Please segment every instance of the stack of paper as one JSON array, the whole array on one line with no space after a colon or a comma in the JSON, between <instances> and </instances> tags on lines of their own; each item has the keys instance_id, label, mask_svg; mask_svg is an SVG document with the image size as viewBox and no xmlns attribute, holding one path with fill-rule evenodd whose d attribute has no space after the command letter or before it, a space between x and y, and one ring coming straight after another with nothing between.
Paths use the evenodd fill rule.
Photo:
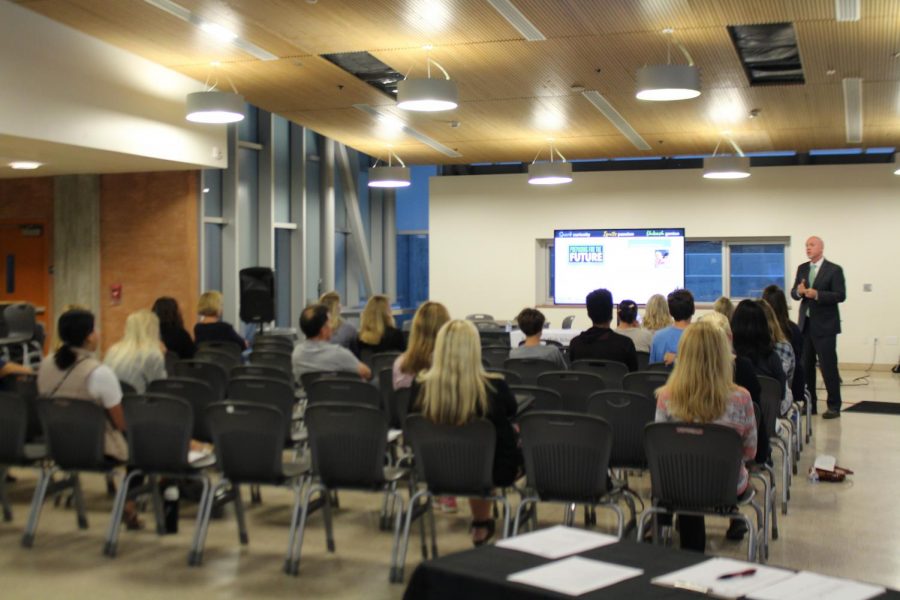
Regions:
<instances>
[{"instance_id":1,"label":"stack of paper","mask_svg":"<svg viewBox=\"0 0 900 600\"><path fill-rule=\"evenodd\" d=\"M689 567L650 580L653 584L690 590L722 598L739 598L793 576L791 571L725 558L714 558Z\"/></svg>"},{"instance_id":2,"label":"stack of paper","mask_svg":"<svg viewBox=\"0 0 900 600\"><path fill-rule=\"evenodd\" d=\"M507 579L512 582L520 583L571 596L576 596L616 584L622 581L642 575L643 570L575 556L509 575Z\"/></svg>"},{"instance_id":3,"label":"stack of paper","mask_svg":"<svg viewBox=\"0 0 900 600\"><path fill-rule=\"evenodd\" d=\"M563 526L557 526L505 539L496 543L497 547L520 551L550 559L555 559L583 552L602 546L613 544L619 541L615 536Z\"/></svg>"},{"instance_id":4,"label":"stack of paper","mask_svg":"<svg viewBox=\"0 0 900 600\"><path fill-rule=\"evenodd\" d=\"M866 600L882 594L886 591L884 587L802 571L774 585L751 593L748 597L754 600Z\"/></svg>"}]
</instances>

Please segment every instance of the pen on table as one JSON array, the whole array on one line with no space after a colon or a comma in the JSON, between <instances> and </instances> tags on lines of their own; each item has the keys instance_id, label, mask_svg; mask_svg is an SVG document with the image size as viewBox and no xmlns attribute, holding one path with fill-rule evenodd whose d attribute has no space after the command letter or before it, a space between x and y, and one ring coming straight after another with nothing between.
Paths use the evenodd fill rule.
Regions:
<instances>
[{"instance_id":1,"label":"pen on table","mask_svg":"<svg viewBox=\"0 0 900 600\"><path fill-rule=\"evenodd\" d=\"M745 570L736 572L728 573L722 575L716 578L718 580L729 580L727 579L746 577L754 575L756 572L756 568L750 568Z\"/></svg>"}]
</instances>

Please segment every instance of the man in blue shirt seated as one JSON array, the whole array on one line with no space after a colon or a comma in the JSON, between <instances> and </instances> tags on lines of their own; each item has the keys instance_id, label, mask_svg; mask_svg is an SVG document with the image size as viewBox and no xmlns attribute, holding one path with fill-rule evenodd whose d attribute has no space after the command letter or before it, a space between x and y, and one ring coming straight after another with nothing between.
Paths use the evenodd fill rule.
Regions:
<instances>
[{"instance_id":1,"label":"man in blue shirt seated","mask_svg":"<svg viewBox=\"0 0 900 600\"><path fill-rule=\"evenodd\" d=\"M328 307L322 304L314 304L303 309L299 322L301 330L308 338L295 348L292 355L293 374L298 384L302 375L307 372L328 371L338 371L357 372L361 378L368 380L372 375L371 370L344 347L330 343L332 332Z\"/></svg>"},{"instance_id":2,"label":"man in blue shirt seated","mask_svg":"<svg viewBox=\"0 0 900 600\"><path fill-rule=\"evenodd\" d=\"M672 292L668 295L667 300L669 311L674 321L673 325L664 328L656 332L653 337L649 359L649 363L664 363L670 366L674 363L680 338L683 332L690 324L695 311L694 299L690 291L686 289L680 289Z\"/></svg>"}]
</instances>

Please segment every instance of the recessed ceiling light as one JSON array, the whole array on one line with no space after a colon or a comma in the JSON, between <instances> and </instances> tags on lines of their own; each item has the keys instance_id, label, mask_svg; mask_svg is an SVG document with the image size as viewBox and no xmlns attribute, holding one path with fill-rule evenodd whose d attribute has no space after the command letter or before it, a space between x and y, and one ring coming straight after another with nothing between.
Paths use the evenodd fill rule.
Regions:
<instances>
[{"instance_id":1,"label":"recessed ceiling light","mask_svg":"<svg viewBox=\"0 0 900 600\"><path fill-rule=\"evenodd\" d=\"M200 23L200 29L207 33L216 39L223 42L230 42L236 39L239 36L229 30L215 23L207 22Z\"/></svg>"},{"instance_id":2,"label":"recessed ceiling light","mask_svg":"<svg viewBox=\"0 0 900 600\"><path fill-rule=\"evenodd\" d=\"M9 165L12 169L21 170L33 170L43 166L43 163L34 161L14 161L9 163Z\"/></svg>"}]
</instances>

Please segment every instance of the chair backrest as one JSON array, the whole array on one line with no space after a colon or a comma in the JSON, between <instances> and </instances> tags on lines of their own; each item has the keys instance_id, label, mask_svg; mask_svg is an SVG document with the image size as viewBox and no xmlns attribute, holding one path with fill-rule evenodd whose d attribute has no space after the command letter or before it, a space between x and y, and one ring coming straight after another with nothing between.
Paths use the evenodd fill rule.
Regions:
<instances>
[{"instance_id":1,"label":"chair backrest","mask_svg":"<svg viewBox=\"0 0 900 600\"><path fill-rule=\"evenodd\" d=\"M603 378L605 389L622 389L622 380L629 371L627 366L623 363L615 361L596 359L580 359L572 362L571 366L571 370L576 371L580 371L597 374Z\"/></svg>"},{"instance_id":2,"label":"chair backrest","mask_svg":"<svg viewBox=\"0 0 900 600\"><path fill-rule=\"evenodd\" d=\"M339 402L322 402L308 407L304 417L307 426L312 457L313 471L328 488L347 487L370 489L384 485L383 467L387 441L388 424L384 414L375 407Z\"/></svg>"},{"instance_id":3,"label":"chair backrest","mask_svg":"<svg viewBox=\"0 0 900 600\"><path fill-rule=\"evenodd\" d=\"M477 321L492 321L495 319L492 315L484 313L473 313L475 314L470 314L466 316L466 320Z\"/></svg>"},{"instance_id":4,"label":"chair backrest","mask_svg":"<svg viewBox=\"0 0 900 600\"><path fill-rule=\"evenodd\" d=\"M55 463L64 470L102 470L106 464L104 457L104 441L107 416L104 408L90 401L59 397L37 399L38 410L42 423L49 454Z\"/></svg>"},{"instance_id":5,"label":"chair backrest","mask_svg":"<svg viewBox=\"0 0 900 600\"><path fill-rule=\"evenodd\" d=\"M637 371L626 375L623 379L622 386L624 391L631 391L640 393L651 399L655 402L656 397L655 394L656 389L665 385L669 375L667 372L653 371Z\"/></svg>"},{"instance_id":6,"label":"chair backrest","mask_svg":"<svg viewBox=\"0 0 900 600\"><path fill-rule=\"evenodd\" d=\"M284 432L284 444L288 445L292 442L291 425L295 401L293 386L289 383L281 379L274 379L248 376L235 378L229 381L226 392L227 400L258 403L273 407L285 416Z\"/></svg>"},{"instance_id":7,"label":"chair backrest","mask_svg":"<svg viewBox=\"0 0 900 600\"><path fill-rule=\"evenodd\" d=\"M518 373L501 368L485 367L485 371L489 373L493 373L501 375L506 382L510 385L514 385L522 384L522 380Z\"/></svg>"},{"instance_id":8,"label":"chair backrest","mask_svg":"<svg viewBox=\"0 0 900 600\"><path fill-rule=\"evenodd\" d=\"M200 342L197 346L197 352L203 352L209 350L226 353L230 355L239 361L243 352L239 345L232 341L227 341L217 340L215 341L206 341Z\"/></svg>"},{"instance_id":9,"label":"chair backrest","mask_svg":"<svg viewBox=\"0 0 900 600\"><path fill-rule=\"evenodd\" d=\"M119 379L119 384L121 391L123 395L133 394L137 393L136 388L129 383Z\"/></svg>"},{"instance_id":10,"label":"chair backrest","mask_svg":"<svg viewBox=\"0 0 900 600\"><path fill-rule=\"evenodd\" d=\"M645 449L651 477L653 499L683 509L704 509L716 507L729 507L737 504L737 487L742 460L742 441L737 431L726 426L714 424L676 423L649 423L645 430Z\"/></svg>"},{"instance_id":11,"label":"chair backrest","mask_svg":"<svg viewBox=\"0 0 900 600\"><path fill-rule=\"evenodd\" d=\"M563 400L561 394L555 390L549 388L522 384L520 385L510 385L509 388L515 397L517 404L517 415L521 415L525 411L559 411L563 410Z\"/></svg>"},{"instance_id":12,"label":"chair backrest","mask_svg":"<svg viewBox=\"0 0 900 600\"><path fill-rule=\"evenodd\" d=\"M34 336L35 324L36 320L35 315L35 309L33 305L26 303L17 303L6 306L3 311L3 318L5 322L7 331L6 336L29 340Z\"/></svg>"},{"instance_id":13,"label":"chair backrest","mask_svg":"<svg viewBox=\"0 0 900 600\"><path fill-rule=\"evenodd\" d=\"M11 392L0 392L0 464L17 464L24 461L24 448L28 426L28 411L26 400L22 395Z\"/></svg>"},{"instance_id":14,"label":"chair backrest","mask_svg":"<svg viewBox=\"0 0 900 600\"><path fill-rule=\"evenodd\" d=\"M663 372L671 372L673 367L663 362L657 362L653 363L648 363L646 371Z\"/></svg>"},{"instance_id":15,"label":"chair backrest","mask_svg":"<svg viewBox=\"0 0 900 600\"><path fill-rule=\"evenodd\" d=\"M576 317L575 315L569 315L564 318L561 325L562 329L571 329L573 324Z\"/></svg>"},{"instance_id":16,"label":"chair backrest","mask_svg":"<svg viewBox=\"0 0 900 600\"><path fill-rule=\"evenodd\" d=\"M277 333L268 331L257 334L254 338L254 343L262 341L280 343L293 346L296 339L296 333L289 332L281 333Z\"/></svg>"},{"instance_id":17,"label":"chair backrest","mask_svg":"<svg viewBox=\"0 0 900 600\"><path fill-rule=\"evenodd\" d=\"M649 352L638 351L636 352L637 358L638 371L646 371L650 363L649 362Z\"/></svg>"},{"instance_id":18,"label":"chair backrest","mask_svg":"<svg viewBox=\"0 0 900 600\"><path fill-rule=\"evenodd\" d=\"M496 439L496 433L492 424L485 419L476 419L462 426L442 425L432 423L421 415L412 414L407 417L404 430L413 448L419 481L424 481L432 493L440 495L489 496L494 486L492 476Z\"/></svg>"},{"instance_id":19,"label":"chair backrest","mask_svg":"<svg viewBox=\"0 0 900 600\"><path fill-rule=\"evenodd\" d=\"M503 364L503 370L510 371L517 373L523 385L536 385L537 377L542 373L559 369L559 365L553 361L531 358L507 358Z\"/></svg>"},{"instance_id":20,"label":"chair backrest","mask_svg":"<svg viewBox=\"0 0 900 600\"><path fill-rule=\"evenodd\" d=\"M294 347L294 343L290 338L283 336L273 336L268 335L264 336L258 336L254 339L253 346L254 350L266 348L279 348L288 352L292 352Z\"/></svg>"},{"instance_id":21,"label":"chair backrest","mask_svg":"<svg viewBox=\"0 0 900 600\"><path fill-rule=\"evenodd\" d=\"M288 420L277 408L259 403L234 401L229 400L212 404L207 408L206 416L212 432L218 465L226 478L235 483L281 483L283 474L282 465L283 440L276 433L285 429Z\"/></svg>"},{"instance_id":22,"label":"chair backrest","mask_svg":"<svg viewBox=\"0 0 900 600\"><path fill-rule=\"evenodd\" d=\"M175 363L174 376L179 377L197 379L205 382L212 388L216 401L223 399L225 396L225 390L228 379L227 371L221 365L204 361L190 360L182 360Z\"/></svg>"},{"instance_id":23,"label":"chair backrest","mask_svg":"<svg viewBox=\"0 0 900 600\"><path fill-rule=\"evenodd\" d=\"M510 346L501 346L488 345L482 347L482 358L488 361L493 368L504 368L504 363L509 358Z\"/></svg>"},{"instance_id":24,"label":"chair backrest","mask_svg":"<svg viewBox=\"0 0 900 600\"><path fill-rule=\"evenodd\" d=\"M147 394L156 394L179 398L188 402L192 406L193 438L205 442L212 442L212 437L206 419L206 407L220 399L216 394L212 386L207 381L185 377L170 377L166 379L155 380L149 383L146 390Z\"/></svg>"},{"instance_id":25,"label":"chair backrest","mask_svg":"<svg viewBox=\"0 0 900 600\"><path fill-rule=\"evenodd\" d=\"M306 389L315 381L322 378L328 378L333 379L337 378L356 381L361 381L361 378L358 372L354 371L312 371L310 372L304 373L300 376L302 388Z\"/></svg>"},{"instance_id":26,"label":"chair backrest","mask_svg":"<svg viewBox=\"0 0 900 600\"><path fill-rule=\"evenodd\" d=\"M775 378L759 375L757 376L760 386L760 398L761 420L767 437L771 438L776 436L776 423L780 414L781 400L783 391L780 383Z\"/></svg>"},{"instance_id":27,"label":"chair backrest","mask_svg":"<svg viewBox=\"0 0 900 600\"><path fill-rule=\"evenodd\" d=\"M398 429L402 428L403 420L406 415L406 409L403 410L402 417L398 410L396 395L400 390L394 390L393 385L393 371L392 367L385 367L378 370L376 376L375 380L382 396L382 406L386 411L390 427L394 429Z\"/></svg>"},{"instance_id":28,"label":"chair backrest","mask_svg":"<svg viewBox=\"0 0 900 600\"><path fill-rule=\"evenodd\" d=\"M198 350L195 354L193 360L211 362L221 366L227 373L234 367L241 364L241 358L239 354L236 357L235 354L209 348L204 348Z\"/></svg>"},{"instance_id":29,"label":"chair backrest","mask_svg":"<svg viewBox=\"0 0 900 600\"><path fill-rule=\"evenodd\" d=\"M322 377L313 382L305 388L309 405L324 402L337 402L359 404L379 409L382 407L382 396L378 388L371 384L363 381L357 377L355 380L342 378Z\"/></svg>"},{"instance_id":30,"label":"chair backrest","mask_svg":"<svg viewBox=\"0 0 900 600\"><path fill-rule=\"evenodd\" d=\"M544 500L559 500L575 502L594 503L607 492L607 474L613 440L611 426L604 420L596 416L563 412L538 412L524 414L519 421L525 466L529 486Z\"/></svg>"},{"instance_id":31,"label":"chair backrest","mask_svg":"<svg viewBox=\"0 0 900 600\"><path fill-rule=\"evenodd\" d=\"M144 395L130 394L121 401L128 430L129 464L146 472L175 472L187 470L189 466L187 460L190 443L194 428L194 413L191 403L179 397L156 393L149 393Z\"/></svg>"},{"instance_id":32,"label":"chair backrest","mask_svg":"<svg viewBox=\"0 0 900 600\"><path fill-rule=\"evenodd\" d=\"M388 352L382 352L372 355L370 365L373 372L377 372L384 368L392 368L396 358L402 353L394 351L390 351Z\"/></svg>"},{"instance_id":33,"label":"chair backrest","mask_svg":"<svg viewBox=\"0 0 900 600\"><path fill-rule=\"evenodd\" d=\"M563 410L570 412L585 413L588 397L595 392L605 389L603 379L598 375L591 373L572 371L551 371L539 375L537 382L538 386L545 387L555 390L563 397Z\"/></svg>"},{"instance_id":34,"label":"chair backrest","mask_svg":"<svg viewBox=\"0 0 900 600\"><path fill-rule=\"evenodd\" d=\"M42 427L38 413L36 400L38 396L37 385L37 378L36 374L27 374L21 373L8 376L0 380L0 391L6 391L17 395L24 399L28 417L26 435L26 441L29 442L40 438L43 434Z\"/></svg>"},{"instance_id":35,"label":"chair backrest","mask_svg":"<svg viewBox=\"0 0 900 600\"><path fill-rule=\"evenodd\" d=\"M245 365L239 365L232 368L229 373L231 379L247 376L280 379L293 384L293 375L279 368L266 365L254 364L249 364Z\"/></svg>"},{"instance_id":36,"label":"chair backrest","mask_svg":"<svg viewBox=\"0 0 900 600\"><path fill-rule=\"evenodd\" d=\"M291 354L279 351L263 350L253 350L248 357L251 364L255 364L272 366L280 369L288 373L292 373L292 365Z\"/></svg>"},{"instance_id":37,"label":"chair backrest","mask_svg":"<svg viewBox=\"0 0 900 600\"><path fill-rule=\"evenodd\" d=\"M499 328L493 330L479 329L480 342L483 348L487 346L501 346L509 349L511 346L510 336L509 332Z\"/></svg>"},{"instance_id":38,"label":"chair backrest","mask_svg":"<svg viewBox=\"0 0 900 600\"><path fill-rule=\"evenodd\" d=\"M646 457L644 447L644 429L647 424L655 421L656 403L641 393L618 390L607 390L592 394L588 399L587 410L588 414L599 416L608 422L613 432L613 444L610 464L611 468L623 468L642 469L646 468Z\"/></svg>"}]
</instances>

